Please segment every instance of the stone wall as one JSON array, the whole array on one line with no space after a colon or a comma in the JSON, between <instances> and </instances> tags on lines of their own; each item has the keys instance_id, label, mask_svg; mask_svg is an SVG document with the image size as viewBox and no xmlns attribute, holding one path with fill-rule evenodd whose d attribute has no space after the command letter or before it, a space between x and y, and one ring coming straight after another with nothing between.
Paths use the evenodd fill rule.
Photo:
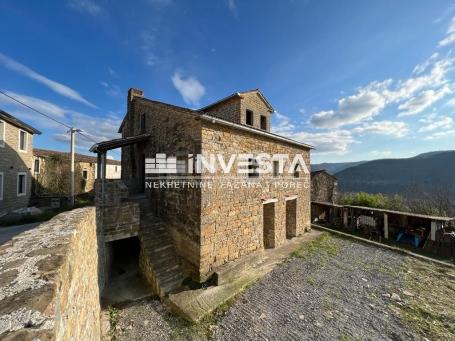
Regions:
<instances>
[{"instance_id":1,"label":"stone wall","mask_svg":"<svg viewBox=\"0 0 455 341\"><path fill-rule=\"evenodd\" d=\"M233 98L219 103L212 106L205 111L206 113L219 118L236 123L242 123L241 114L241 99L238 97L233 97Z\"/></svg>"},{"instance_id":2,"label":"stone wall","mask_svg":"<svg viewBox=\"0 0 455 341\"><path fill-rule=\"evenodd\" d=\"M17 236L12 240L0 246L0 339L5 341L14 340L68 340L100 340L100 309L98 271L98 252L96 232L96 219L95 208L90 207L62 213L51 220Z\"/></svg>"},{"instance_id":3,"label":"stone wall","mask_svg":"<svg viewBox=\"0 0 455 341\"><path fill-rule=\"evenodd\" d=\"M312 201L337 203L338 186L336 178L325 171L317 171L311 173L311 199Z\"/></svg>"},{"instance_id":4,"label":"stone wall","mask_svg":"<svg viewBox=\"0 0 455 341\"><path fill-rule=\"evenodd\" d=\"M186 157L190 154L200 153L201 147L201 123L194 111L141 98L137 98L129 105L130 111L122 131L124 136L140 135L139 125L140 115L145 114L146 132L151 134L150 140L140 146L134 145L122 149L122 179L140 179L140 173L143 168L139 161L142 153L146 158L153 157L158 153L165 153L169 156L182 156ZM168 226L178 253L183 261L185 270L190 274L197 273L199 268L200 238L200 190L184 188L163 190L155 189L149 189L145 191L150 203L150 210L156 215ZM135 187L129 182L128 186L130 190Z\"/></svg>"},{"instance_id":5,"label":"stone wall","mask_svg":"<svg viewBox=\"0 0 455 341\"><path fill-rule=\"evenodd\" d=\"M256 92L241 93L241 97L234 97L208 108L205 112L213 116L232 122L242 124L246 124L246 111L250 109L253 113L253 127L260 129L260 116L262 115L266 117L267 127L266 131L270 131L270 119L271 111Z\"/></svg>"},{"instance_id":6,"label":"stone wall","mask_svg":"<svg viewBox=\"0 0 455 341\"><path fill-rule=\"evenodd\" d=\"M241 111L241 123L246 124L245 117L246 119L246 110L251 110L253 113L253 127L260 129L260 116L262 115L266 117L267 123L267 131L270 131L270 121L271 111L260 97L257 92L250 92L246 93L243 93L242 96L240 111Z\"/></svg>"},{"instance_id":7,"label":"stone wall","mask_svg":"<svg viewBox=\"0 0 455 341\"><path fill-rule=\"evenodd\" d=\"M249 179L245 173L242 178L229 182L229 177L237 176L238 164L235 163L230 174L216 173L212 188L206 187L202 189L201 228L200 277L201 281L210 276L219 266L245 255L255 252L261 252L264 248L263 219L263 204L272 198L275 212L275 219L274 234L270 239L270 244L276 247L282 245L286 239L286 199L296 197L296 212L295 235L300 235L310 228L310 176L300 171L298 179L292 175L280 175L276 177L272 174L262 174L256 179ZM310 149L221 125L204 122L202 129L202 153L208 153L223 154L227 160L231 154L250 153L254 154L265 153L276 153L289 154L291 159L297 154L302 154L308 168L310 164ZM238 187L222 186L230 183L241 185ZM290 161L286 161L285 168L289 166Z\"/></svg>"},{"instance_id":8,"label":"stone wall","mask_svg":"<svg viewBox=\"0 0 455 341\"><path fill-rule=\"evenodd\" d=\"M19 137L19 129L5 121L1 121L5 123L5 141L4 146L0 144L0 172L3 176L3 197L0 197L0 217L7 212L20 208L28 206L31 190L32 177L31 177L33 142L33 135L27 132L27 146L26 151L18 151ZM19 172L26 173L26 195L17 195L17 182Z\"/></svg>"}]
</instances>

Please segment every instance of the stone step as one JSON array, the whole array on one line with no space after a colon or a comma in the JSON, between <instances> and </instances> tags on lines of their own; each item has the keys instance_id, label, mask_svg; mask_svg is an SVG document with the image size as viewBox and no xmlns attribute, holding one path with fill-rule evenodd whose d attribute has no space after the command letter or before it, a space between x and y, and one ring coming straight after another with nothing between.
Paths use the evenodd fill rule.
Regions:
<instances>
[{"instance_id":1,"label":"stone step","mask_svg":"<svg viewBox=\"0 0 455 341\"><path fill-rule=\"evenodd\" d=\"M146 215L141 221L141 228L139 232L139 236L141 243L141 247L143 251L140 257L144 257L141 262L141 268L147 280L156 293L161 297L167 296L169 293L174 292L179 289L182 285L184 278L180 263L171 237L165 225L151 215Z\"/></svg>"}]
</instances>

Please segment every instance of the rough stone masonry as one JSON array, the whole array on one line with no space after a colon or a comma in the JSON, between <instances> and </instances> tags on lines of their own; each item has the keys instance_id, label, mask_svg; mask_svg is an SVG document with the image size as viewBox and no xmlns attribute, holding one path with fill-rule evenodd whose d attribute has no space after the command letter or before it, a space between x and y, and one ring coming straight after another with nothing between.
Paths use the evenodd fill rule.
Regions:
<instances>
[{"instance_id":1,"label":"rough stone masonry","mask_svg":"<svg viewBox=\"0 0 455 341\"><path fill-rule=\"evenodd\" d=\"M100 340L100 306L98 278L98 250L96 232L96 216L94 206L60 214L53 219L15 237L10 241L0 246L0 339L4 341L15 340Z\"/></svg>"}]
</instances>

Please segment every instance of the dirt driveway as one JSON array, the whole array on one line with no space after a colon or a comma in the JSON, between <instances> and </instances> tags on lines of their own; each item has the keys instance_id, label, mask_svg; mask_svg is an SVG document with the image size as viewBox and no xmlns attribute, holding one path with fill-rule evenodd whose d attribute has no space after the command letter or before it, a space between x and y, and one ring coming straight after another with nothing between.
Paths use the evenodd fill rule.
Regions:
<instances>
[{"instance_id":1,"label":"dirt driveway","mask_svg":"<svg viewBox=\"0 0 455 341\"><path fill-rule=\"evenodd\" d=\"M323 234L321 238L309 244L238 297L200 324L193 325L171 315L158 301L148 300L135 303L117 312L115 334L118 340L173 340L177 339L194 340L212 339L219 340L347 340L367 339L376 340L418 340L424 337L431 339L455 339L455 270L422 261L385 249L351 240Z\"/></svg>"}]
</instances>

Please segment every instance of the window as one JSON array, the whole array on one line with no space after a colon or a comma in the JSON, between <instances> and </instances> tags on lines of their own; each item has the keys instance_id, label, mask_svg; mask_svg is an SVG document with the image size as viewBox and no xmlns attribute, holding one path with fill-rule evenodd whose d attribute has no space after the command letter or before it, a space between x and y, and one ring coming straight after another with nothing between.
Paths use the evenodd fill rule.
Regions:
<instances>
[{"instance_id":1,"label":"window","mask_svg":"<svg viewBox=\"0 0 455 341\"><path fill-rule=\"evenodd\" d=\"M3 200L3 185L4 181L3 178L4 180L3 172L0 172L0 200Z\"/></svg>"},{"instance_id":2,"label":"window","mask_svg":"<svg viewBox=\"0 0 455 341\"><path fill-rule=\"evenodd\" d=\"M27 151L27 133L25 131L21 130L19 130L19 145L18 147L20 151Z\"/></svg>"},{"instance_id":3,"label":"window","mask_svg":"<svg viewBox=\"0 0 455 341\"><path fill-rule=\"evenodd\" d=\"M37 157L34 162L34 173L40 173L40 161Z\"/></svg>"},{"instance_id":4,"label":"window","mask_svg":"<svg viewBox=\"0 0 455 341\"><path fill-rule=\"evenodd\" d=\"M82 173L82 175L83 179L87 180L88 178L88 172L85 168Z\"/></svg>"},{"instance_id":5,"label":"window","mask_svg":"<svg viewBox=\"0 0 455 341\"><path fill-rule=\"evenodd\" d=\"M117 174L118 170L117 166L115 166L115 167L115 171Z\"/></svg>"},{"instance_id":6,"label":"window","mask_svg":"<svg viewBox=\"0 0 455 341\"><path fill-rule=\"evenodd\" d=\"M273 175L274 177L278 177L279 175L279 161L273 161Z\"/></svg>"},{"instance_id":7,"label":"window","mask_svg":"<svg viewBox=\"0 0 455 341\"><path fill-rule=\"evenodd\" d=\"M6 123L4 121L0 121L0 147L4 147L5 145L5 129Z\"/></svg>"},{"instance_id":8,"label":"window","mask_svg":"<svg viewBox=\"0 0 455 341\"><path fill-rule=\"evenodd\" d=\"M264 130L267 130L267 117L263 115L261 115L260 118L260 128Z\"/></svg>"},{"instance_id":9,"label":"window","mask_svg":"<svg viewBox=\"0 0 455 341\"><path fill-rule=\"evenodd\" d=\"M140 118L140 133L145 133L146 129L146 117L145 113L143 113Z\"/></svg>"},{"instance_id":10,"label":"window","mask_svg":"<svg viewBox=\"0 0 455 341\"><path fill-rule=\"evenodd\" d=\"M253 115L253 111L250 110L246 110L246 119L245 121L247 125L253 126L254 122Z\"/></svg>"},{"instance_id":11,"label":"window","mask_svg":"<svg viewBox=\"0 0 455 341\"><path fill-rule=\"evenodd\" d=\"M259 167L257 160L254 158L250 158L248 164L248 169L250 170L248 174L248 177L251 178L258 178L259 176L259 174L257 170Z\"/></svg>"},{"instance_id":12,"label":"window","mask_svg":"<svg viewBox=\"0 0 455 341\"><path fill-rule=\"evenodd\" d=\"M17 182L17 196L22 196L26 195L26 173L22 172L20 173L18 173Z\"/></svg>"}]
</instances>

